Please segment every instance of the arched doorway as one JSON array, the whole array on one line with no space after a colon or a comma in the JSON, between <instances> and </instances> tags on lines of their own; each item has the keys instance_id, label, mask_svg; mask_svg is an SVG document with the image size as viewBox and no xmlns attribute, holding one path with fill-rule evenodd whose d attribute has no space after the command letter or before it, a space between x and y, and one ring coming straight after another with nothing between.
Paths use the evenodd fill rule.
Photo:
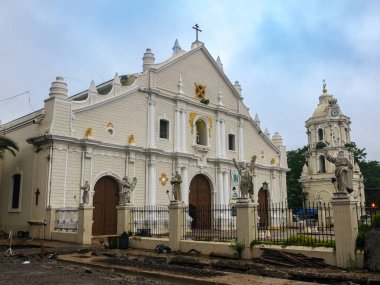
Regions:
<instances>
[{"instance_id":1,"label":"arched doorway","mask_svg":"<svg viewBox=\"0 0 380 285\"><path fill-rule=\"evenodd\" d=\"M201 174L197 174L192 180L190 184L189 205L189 214L192 219L192 228L211 228L211 191L210 184L207 178Z\"/></svg>"},{"instance_id":2,"label":"arched doorway","mask_svg":"<svg viewBox=\"0 0 380 285\"><path fill-rule=\"evenodd\" d=\"M94 192L93 203L94 208L93 215L93 220L92 233L94 236L101 235L112 235L117 234L117 212L116 207L119 201L119 191L118 183L112 177L108 176L104 176L97 181L94 188L95 194Z\"/></svg>"},{"instance_id":3,"label":"arched doorway","mask_svg":"<svg viewBox=\"0 0 380 285\"><path fill-rule=\"evenodd\" d=\"M258 193L258 207L259 223L260 227L265 227L269 226L270 219L269 212L269 204L270 194L268 190L268 185L267 183L263 183L263 185L260 189Z\"/></svg>"}]
</instances>

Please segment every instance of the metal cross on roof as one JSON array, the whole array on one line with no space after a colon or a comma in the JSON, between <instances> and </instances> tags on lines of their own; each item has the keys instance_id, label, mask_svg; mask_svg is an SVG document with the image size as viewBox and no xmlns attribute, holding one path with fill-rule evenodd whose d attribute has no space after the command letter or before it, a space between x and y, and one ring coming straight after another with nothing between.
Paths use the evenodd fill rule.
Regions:
<instances>
[{"instance_id":1,"label":"metal cross on roof","mask_svg":"<svg viewBox=\"0 0 380 285\"><path fill-rule=\"evenodd\" d=\"M196 41L198 41L198 32L202 32L203 31L199 29L199 25L197 24L196 23L194 27L191 27L196 30Z\"/></svg>"}]
</instances>

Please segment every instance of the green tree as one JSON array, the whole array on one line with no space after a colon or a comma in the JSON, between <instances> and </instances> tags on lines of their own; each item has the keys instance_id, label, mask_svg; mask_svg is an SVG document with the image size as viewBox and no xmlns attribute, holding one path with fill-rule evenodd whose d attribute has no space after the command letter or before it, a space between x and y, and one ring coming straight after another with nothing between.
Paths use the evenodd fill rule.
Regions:
<instances>
[{"instance_id":1,"label":"green tree","mask_svg":"<svg viewBox=\"0 0 380 285\"><path fill-rule=\"evenodd\" d=\"M343 146L353 153L354 157L354 161L356 162L360 162L365 161L367 153L365 152L366 148L361 149L357 147L355 142L349 142L351 143L347 143Z\"/></svg>"},{"instance_id":2,"label":"green tree","mask_svg":"<svg viewBox=\"0 0 380 285\"><path fill-rule=\"evenodd\" d=\"M19 149L17 143L10 139L4 136L0 136L0 159L3 159L4 155L5 152L8 151L12 153L14 157L15 155L16 157L16 153Z\"/></svg>"},{"instance_id":3,"label":"green tree","mask_svg":"<svg viewBox=\"0 0 380 285\"><path fill-rule=\"evenodd\" d=\"M380 206L380 161L372 161L366 160L367 153L365 152L365 148L362 149L358 148L355 142L351 142L344 145L344 147L348 149L352 152L354 156L354 160L359 166L364 179L365 194L367 203L376 203L377 206Z\"/></svg>"},{"instance_id":4,"label":"green tree","mask_svg":"<svg viewBox=\"0 0 380 285\"><path fill-rule=\"evenodd\" d=\"M304 199L305 199L304 194L302 190L302 186L300 182L298 182L302 172L302 169L307 160L308 150L307 146L302 147L304 148L299 148L295 150L289 151L287 153L288 166L291 170L287 174L287 184L288 204L290 208L302 207Z\"/></svg>"},{"instance_id":5,"label":"green tree","mask_svg":"<svg viewBox=\"0 0 380 285\"><path fill-rule=\"evenodd\" d=\"M367 204L371 203L375 203L379 208L380 204L380 162L378 161L362 161L358 163L362 174L364 179L365 192L366 200Z\"/></svg>"}]
</instances>

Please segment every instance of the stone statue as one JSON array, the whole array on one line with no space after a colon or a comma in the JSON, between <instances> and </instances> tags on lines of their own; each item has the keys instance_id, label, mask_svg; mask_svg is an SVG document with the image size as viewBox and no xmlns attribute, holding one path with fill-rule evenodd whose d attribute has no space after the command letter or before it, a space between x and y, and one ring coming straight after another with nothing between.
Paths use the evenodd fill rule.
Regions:
<instances>
[{"instance_id":1,"label":"stone statue","mask_svg":"<svg viewBox=\"0 0 380 285\"><path fill-rule=\"evenodd\" d=\"M182 201L181 189L180 185L182 182L182 178L179 172L177 170L172 178L170 182L172 186L172 190L175 202L176 201Z\"/></svg>"},{"instance_id":2,"label":"stone statue","mask_svg":"<svg viewBox=\"0 0 380 285\"><path fill-rule=\"evenodd\" d=\"M335 174L337 185L337 191L340 192L352 193L354 191L353 188L353 166L349 160L344 156L344 152L341 148L335 157L330 156L326 151L325 155L326 153L326 159L331 162L335 164Z\"/></svg>"},{"instance_id":3,"label":"stone statue","mask_svg":"<svg viewBox=\"0 0 380 285\"><path fill-rule=\"evenodd\" d=\"M121 184L122 186L121 190L119 194L119 204L122 205L128 204L131 203L131 199L132 193L134 190L136 186L137 182L137 178L135 176L130 182L129 177L125 176L122 180Z\"/></svg>"},{"instance_id":4,"label":"stone statue","mask_svg":"<svg viewBox=\"0 0 380 285\"><path fill-rule=\"evenodd\" d=\"M234 164L238 171L240 176L240 184L239 184L242 198L243 197L249 197L253 202L254 196L254 191L253 182L254 170L256 159L256 155L253 155L251 159L251 163L239 162L237 162L234 158L233 160Z\"/></svg>"},{"instance_id":5,"label":"stone statue","mask_svg":"<svg viewBox=\"0 0 380 285\"><path fill-rule=\"evenodd\" d=\"M85 184L79 188L83 191L82 194L82 203L86 205L90 204L89 203L89 198L90 186L88 181L85 181Z\"/></svg>"}]
</instances>

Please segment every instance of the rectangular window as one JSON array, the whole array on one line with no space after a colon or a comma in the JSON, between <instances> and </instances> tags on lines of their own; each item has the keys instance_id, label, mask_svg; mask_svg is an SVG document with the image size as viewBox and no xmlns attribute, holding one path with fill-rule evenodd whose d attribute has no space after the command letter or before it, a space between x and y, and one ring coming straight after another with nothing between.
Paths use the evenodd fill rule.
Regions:
<instances>
[{"instance_id":1,"label":"rectangular window","mask_svg":"<svg viewBox=\"0 0 380 285\"><path fill-rule=\"evenodd\" d=\"M234 151L235 149L235 135L233 134L229 134L228 137L228 150L230 150Z\"/></svg>"},{"instance_id":2,"label":"rectangular window","mask_svg":"<svg viewBox=\"0 0 380 285\"><path fill-rule=\"evenodd\" d=\"M17 209L19 208L20 192L21 175L20 174L16 174L12 176L13 182L12 200L12 209Z\"/></svg>"},{"instance_id":3,"label":"rectangular window","mask_svg":"<svg viewBox=\"0 0 380 285\"><path fill-rule=\"evenodd\" d=\"M161 119L160 122L160 138L165 139L169 139L169 122L167 120Z\"/></svg>"}]
</instances>

